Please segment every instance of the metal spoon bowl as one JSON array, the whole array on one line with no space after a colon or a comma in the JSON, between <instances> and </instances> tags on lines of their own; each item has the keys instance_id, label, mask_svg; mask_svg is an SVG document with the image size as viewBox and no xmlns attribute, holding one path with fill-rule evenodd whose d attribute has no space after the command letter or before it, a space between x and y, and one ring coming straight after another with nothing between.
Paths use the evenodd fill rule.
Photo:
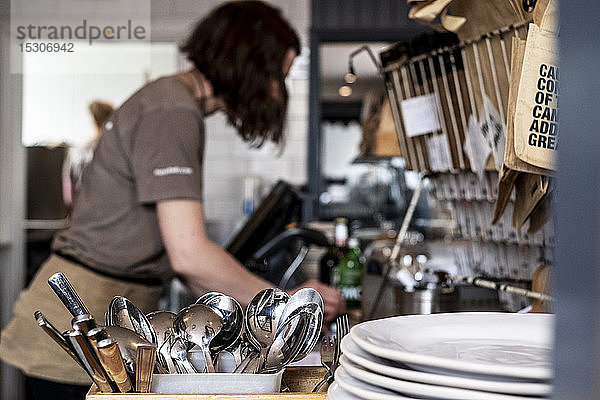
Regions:
<instances>
[{"instance_id":1,"label":"metal spoon bowl","mask_svg":"<svg viewBox=\"0 0 600 400\"><path fill-rule=\"evenodd\" d=\"M223 321L219 315L210 308L202 304L193 304L182 309L176 316L174 322L175 333L189 342L193 343L200 347L204 353L206 361L206 367L208 372L215 372L211 354L209 349L212 339L219 334L223 327Z\"/></svg>"},{"instance_id":2,"label":"metal spoon bowl","mask_svg":"<svg viewBox=\"0 0 600 400\"><path fill-rule=\"evenodd\" d=\"M301 307L304 311L314 313L315 318L310 318L309 335L311 338L316 337L317 339L321 329L323 318L324 308L324 304L319 292L312 288L303 288L292 295L283 312L280 321L280 325L285 324L293 314L298 312ZM315 343L308 341L293 361L299 361L308 355L314 346Z\"/></svg>"},{"instance_id":3,"label":"metal spoon bowl","mask_svg":"<svg viewBox=\"0 0 600 400\"><path fill-rule=\"evenodd\" d=\"M286 305L290 298L288 294L281 290L276 288L269 288L261 291L250 302L246 310L246 314L245 323L248 339L260 352L256 363L253 363L257 368L264 363L269 348L275 339L275 335L279 325L281 316ZM254 372L257 372L255 367Z\"/></svg>"},{"instance_id":4,"label":"metal spoon bowl","mask_svg":"<svg viewBox=\"0 0 600 400\"><path fill-rule=\"evenodd\" d=\"M174 333L173 324L176 314L169 311L154 311L145 316L152 327L156 335L157 343L157 361L171 373L177 373L177 369L171 357L170 352L169 339Z\"/></svg>"},{"instance_id":5,"label":"metal spoon bowl","mask_svg":"<svg viewBox=\"0 0 600 400\"><path fill-rule=\"evenodd\" d=\"M276 337L273 343L270 347L263 363L260 368L260 372L273 372L278 371L290 363L302 358L314 348L319 336L323 315L322 311L318 304L310 303L295 309L286 320L282 322L276 333Z\"/></svg>"},{"instance_id":6,"label":"metal spoon bowl","mask_svg":"<svg viewBox=\"0 0 600 400\"><path fill-rule=\"evenodd\" d=\"M135 368L137 357L137 349L139 345L151 345L151 343L139 334L129 329L118 326L106 326L104 329L110 338L117 342L119 349L120 350L128 373L135 374Z\"/></svg>"},{"instance_id":7,"label":"metal spoon bowl","mask_svg":"<svg viewBox=\"0 0 600 400\"><path fill-rule=\"evenodd\" d=\"M261 291L252 299L247 308L245 321L249 341L259 349L269 347L275 338L275 333L279 325L280 319L286 304L289 300L290 296L282 290L275 288L269 288Z\"/></svg>"},{"instance_id":8,"label":"metal spoon bowl","mask_svg":"<svg viewBox=\"0 0 600 400\"><path fill-rule=\"evenodd\" d=\"M314 303L318 305L324 311L324 304L321 296L318 291L312 288L302 288L294 293L290 298L282 315L281 322L285 320L293 310L302 305L310 303Z\"/></svg>"},{"instance_id":9,"label":"metal spoon bowl","mask_svg":"<svg viewBox=\"0 0 600 400\"><path fill-rule=\"evenodd\" d=\"M168 311L154 311L146 315L146 318L155 333L158 347L167 341L168 337L172 334L173 328L173 322L175 318L176 314L172 312Z\"/></svg>"},{"instance_id":10,"label":"metal spoon bowl","mask_svg":"<svg viewBox=\"0 0 600 400\"><path fill-rule=\"evenodd\" d=\"M302 307L302 309L298 312L305 312L310 314L310 318L308 318L308 324L307 333L304 341L300 348L296 357L292 360L293 362L302 360L313 350L319 338L322 326L324 315L323 308L317 304L315 308L315 303L310 303ZM294 313L292 313L289 317L293 319Z\"/></svg>"},{"instance_id":11,"label":"metal spoon bowl","mask_svg":"<svg viewBox=\"0 0 600 400\"><path fill-rule=\"evenodd\" d=\"M223 324L221 331L214 338L211 342L211 351L217 353L227 348L236 342L242 333L244 322L244 317L241 305L233 298L217 292L209 292L199 298L195 304L202 304L210 308L221 317Z\"/></svg>"},{"instance_id":12,"label":"metal spoon bowl","mask_svg":"<svg viewBox=\"0 0 600 400\"><path fill-rule=\"evenodd\" d=\"M153 344L157 344L157 339L156 334L152 326L144 314L129 300L122 296L115 296L109 304L108 308L106 324L110 326L118 326L129 329L137 333Z\"/></svg>"}]
</instances>

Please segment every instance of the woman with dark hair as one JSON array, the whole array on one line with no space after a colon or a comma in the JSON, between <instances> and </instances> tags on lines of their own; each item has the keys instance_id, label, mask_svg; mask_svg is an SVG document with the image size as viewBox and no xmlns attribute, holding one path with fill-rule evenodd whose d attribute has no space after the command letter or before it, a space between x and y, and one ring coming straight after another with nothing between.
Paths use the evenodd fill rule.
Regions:
<instances>
[{"instance_id":1,"label":"woman with dark hair","mask_svg":"<svg viewBox=\"0 0 600 400\"><path fill-rule=\"evenodd\" d=\"M258 147L268 140L282 144L287 101L284 79L299 49L298 37L277 9L258 1L242 1L222 4L199 23L181 48L195 66L191 71L159 79L144 86L113 113L105 124L91 163L86 167L79 192L73 206L71 227L55 236L52 254L41 267L28 288L22 292L15 306L13 319L3 331L0 352L3 360L20 368L28 376L28 383L35 398L81 399L89 384L87 376L72 360L37 327L33 317L34 310L39 309L61 330L71 325L69 315L47 284L47 279L59 270L67 276L94 316L103 316L111 297L124 295L145 312L157 309L162 285L177 275L196 295L212 290L229 294L246 305L258 291L273 285L249 272L228 253L208 238L205 231L203 199L202 164L204 148L204 117L218 110L223 110L244 140ZM345 307L338 291L313 280L304 284L319 290L325 302L325 319L331 319Z\"/></svg>"},{"instance_id":2,"label":"woman with dark hair","mask_svg":"<svg viewBox=\"0 0 600 400\"><path fill-rule=\"evenodd\" d=\"M228 3L213 11L207 18L200 22L181 48L212 88L212 96L223 101L229 121L236 128L243 139L261 145L266 139L281 143L287 104L287 93L284 81L285 77L294 57L300 53L300 44L296 33L281 17L279 11L258 1L244 1L243 5L238 3ZM251 27L247 22L252 20Z\"/></svg>"}]
</instances>

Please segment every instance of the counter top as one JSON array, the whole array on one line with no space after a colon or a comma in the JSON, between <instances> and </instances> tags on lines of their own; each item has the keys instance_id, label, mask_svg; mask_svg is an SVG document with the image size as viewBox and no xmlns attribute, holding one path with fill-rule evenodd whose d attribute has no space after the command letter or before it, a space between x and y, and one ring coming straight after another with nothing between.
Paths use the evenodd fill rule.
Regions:
<instances>
[{"instance_id":1,"label":"counter top","mask_svg":"<svg viewBox=\"0 0 600 400\"><path fill-rule=\"evenodd\" d=\"M241 399L255 400L325 400L328 394L324 393L272 393L242 394L168 394L146 393L130 393L108 394L95 392L93 389L86 395L86 400L157 400L161 399L166 400L243 400Z\"/></svg>"}]
</instances>

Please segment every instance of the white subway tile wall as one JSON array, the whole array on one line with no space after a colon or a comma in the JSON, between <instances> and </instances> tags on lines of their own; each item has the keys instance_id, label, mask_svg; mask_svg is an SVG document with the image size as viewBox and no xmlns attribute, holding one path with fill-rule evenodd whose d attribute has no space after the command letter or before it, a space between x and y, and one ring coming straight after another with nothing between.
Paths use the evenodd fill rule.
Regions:
<instances>
[{"instance_id":1,"label":"white subway tile wall","mask_svg":"<svg viewBox=\"0 0 600 400\"><path fill-rule=\"evenodd\" d=\"M240 220L242 215L243 183L244 176L250 174L260 177L265 191L280 178L295 184L304 184L306 179L306 161L308 133L308 37L310 21L310 0L272 0L268 2L281 9L285 17L293 24L301 39L304 50L301 58L291 72L287 83L290 95L287 130L287 144L281 153L273 146L266 145L261 149L252 149L240 140L223 115L219 115L209 118L206 123L205 184L205 205L207 221L226 226L230 226ZM221 0L151 0L151 41L181 43L193 26L196 21L222 2ZM72 14L69 10L56 6L57 2L40 0L34 14L69 18ZM77 16L83 12L98 13L119 16L122 11L114 8L98 6L92 2L82 2L81 8L77 9ZM180 70L188 68L187 62L182 57L179 61ZM18 0L12 4L20 8ZM144 13L147 9L138 11Z\"/></svg>"},{"instance_id":2,"label":"white subway tile wall","mask_svg":"<svg viewBox=\"0 0 600 400\"><path fill-rule=\"evenodd\" d=\"M222 230L231 230L242 217L242 204L244 193L244 176L259 176L264 195L277 180L282 179L294 185L306 184L306 166L308 135L308 97L309 85L308 74L293 70L287 80L289 99L285 146L282 151L274 145L266 144L261 149L254 149L240 139L233 128L228 125L223 114L212 116L206 121L206 149L204 167L205 212L207 220L212 224L221 227L220 238L228 234ZM269 2L281 9L286 18L293 23L305 46L310 22L310 2L306 0L281 0ZM196 14L193 1L176 2L175 17L181 17L187 13ZM299 63L306 63L308 58L308 48L305 48Z\"/></svg>"}]
</instances>

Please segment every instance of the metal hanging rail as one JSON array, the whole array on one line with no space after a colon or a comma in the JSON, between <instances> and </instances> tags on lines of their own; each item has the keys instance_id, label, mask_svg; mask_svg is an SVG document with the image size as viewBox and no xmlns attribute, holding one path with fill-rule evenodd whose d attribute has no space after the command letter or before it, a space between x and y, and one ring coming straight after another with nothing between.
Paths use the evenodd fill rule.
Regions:
<instances>
[{"instance_id":1,"label":"metal hanging rail","mask_svg":"<svg viewBox=\"0 0 600 400\"><path fill-rule=\"evenodd\" d=\"M460 41L456 45L444 46L429 52L414 56L406 60L391 63L380 68L382 72L390 72L396 69L400 66L415 62L426 58L430 56L434 56L440 54L444 54L463 49L473 44L492 37L505 35L507 33L512 33L517 31L522 28L526 28L532 21L527 20L520 23L514 24L489 32L486 34L476 38ZM508 70L508 63L507 68Z\"/></svg>"},{"instance_id":2,"label":"metal hanging rail","mask_svg":"<svg viewBox=\"0 0 600 400\"><path fill-rule=\"evenodd\" d=\"M407 168L425 173L434 172L457 172L471 169L472 163L463 146L470 131L469 121L473 116L477 129L490 129L489 141L494 138L496 130L504 128L507 103L510 77L510 61L507 42L512 36L524 38L529 20L487 33L477 38L443 46L414 55L401 56L398 61L392 60L385 66L378 67L379 72L384 76L399 140L400 150L407 162ZM421 96L433 96L434 109L439 118L439 128L431 133L410 135L403 123L402 104L407 100ZM498 145L494 155L498 169L502 150Z\"/></svg>"}]
</instances>

